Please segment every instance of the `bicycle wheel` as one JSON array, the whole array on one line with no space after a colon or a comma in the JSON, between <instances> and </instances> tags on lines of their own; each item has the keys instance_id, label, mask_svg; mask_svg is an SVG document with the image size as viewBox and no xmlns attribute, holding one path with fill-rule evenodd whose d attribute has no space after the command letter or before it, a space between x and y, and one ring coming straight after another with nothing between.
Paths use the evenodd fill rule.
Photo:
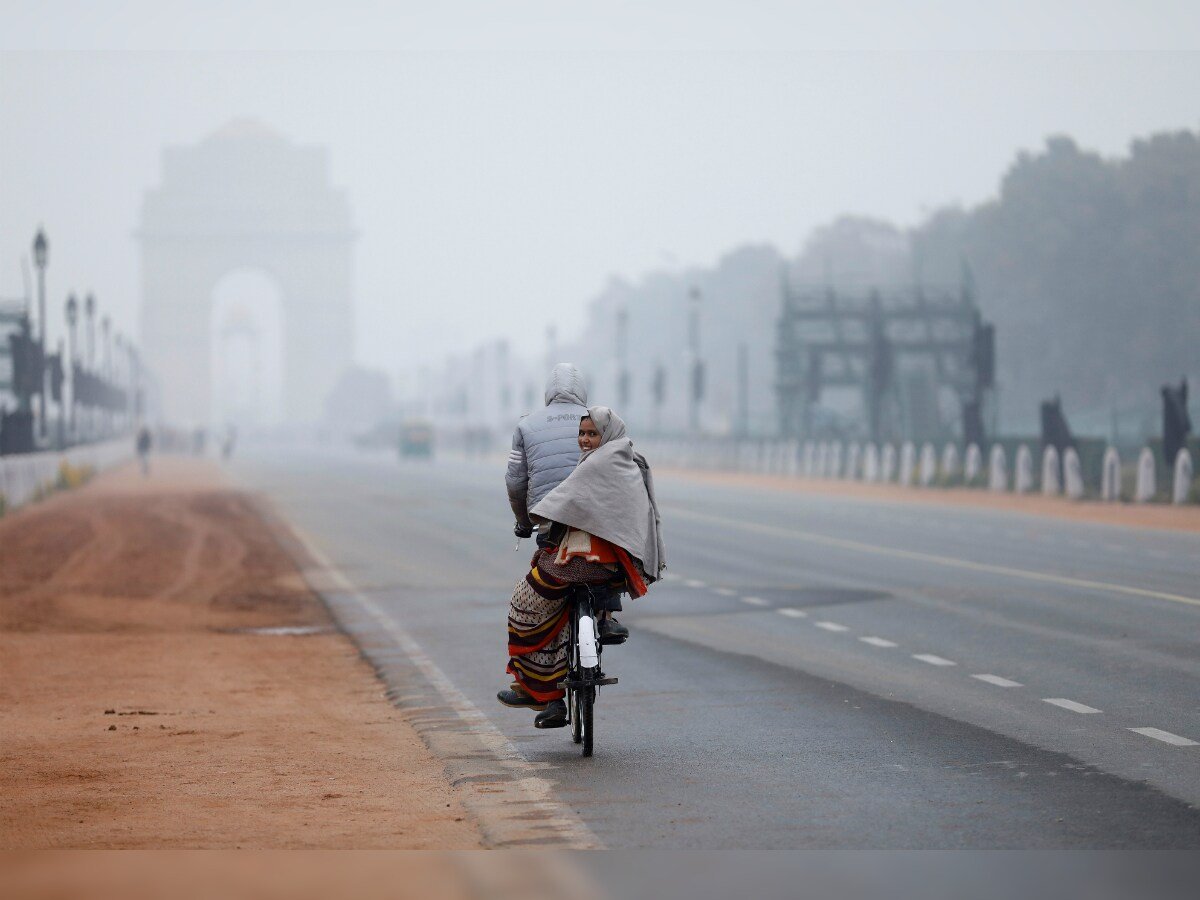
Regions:
<instances>
[{"instance_id":1,"label":"bicycle wheel","mask_svg":"<svg viewBox=\"0 0 1200 900\"><path fill-rule=\"evenodd\" d=\"M593 718L594 701L596 692L595 687L588 687L580 690L579 695L580 719L582 727L582 755L590 758L593 754L594 733Z\"/></svg>"},{"instance_id":2,"label":"bicycle wheel","mask_svg":"<svg viewBox=\"0 0 1200 900\"><path fill-rule=\"evenodd\" d=\"M577 621L579 616L577 605L571 613L569 630L568 679L577 680L580 676ZM582 726L579 700L580 688L568 688L567 693L568 716L571 724L572 741L578 745L582 740Z\"/></svg>"}]
</instances>

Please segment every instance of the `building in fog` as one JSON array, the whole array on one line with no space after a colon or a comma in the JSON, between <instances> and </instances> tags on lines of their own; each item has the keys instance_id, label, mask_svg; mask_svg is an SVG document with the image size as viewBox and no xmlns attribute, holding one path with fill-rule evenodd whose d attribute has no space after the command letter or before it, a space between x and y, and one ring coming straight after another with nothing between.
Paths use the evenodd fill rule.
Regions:
<instances>
[{"instance_id":1,"label":"building in fog","mask_svg":"<svg viewBox=\"0 0 1200 900\"><path fill-rule=\"evenodd\" d=\"M178 423L264 425L311 423L320 418L326 397L352 358L352 249L355 236L346 194L330 184L326 149L298 145L255 122L238 119L197 144L165 149L161 185L146 193L139 235L142 252L142 332L146 358L160 380L165 414Z\"/></svg>"}]
</instances>

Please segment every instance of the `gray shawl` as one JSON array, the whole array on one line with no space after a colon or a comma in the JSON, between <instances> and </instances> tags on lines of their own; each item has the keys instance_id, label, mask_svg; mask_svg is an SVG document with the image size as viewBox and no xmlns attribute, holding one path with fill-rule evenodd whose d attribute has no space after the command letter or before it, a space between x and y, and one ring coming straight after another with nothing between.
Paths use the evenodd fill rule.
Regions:
<instances>
[{"instance_id":1,"label":"gray shawl","mask_svg":"<svg viewBox=\"0 0 1200 900\"><path fill-rule=\"evenodd\" d=\"M579 464L567 478L530 510L532 515L585 531L618 546L640 561L648 581L657 581L666 565L658 511L650 468L642 455L634 451L623 421L607 407L592 407L587 412L601 434L601 446L582 454Z\"/></svg>"}]
</instances>

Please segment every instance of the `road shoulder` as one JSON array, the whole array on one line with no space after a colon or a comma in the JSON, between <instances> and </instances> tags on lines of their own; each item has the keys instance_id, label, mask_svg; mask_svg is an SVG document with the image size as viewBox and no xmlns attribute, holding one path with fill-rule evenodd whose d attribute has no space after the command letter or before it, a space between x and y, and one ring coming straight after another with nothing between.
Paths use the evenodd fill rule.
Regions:
<instances>
[{"instance_id":1,"label":"road shoulder","mask_svg":"<svg viewBox=\"0 0 1200 900\"><path fill-rule=\"evenodd\" d=\"M338 628L244 494L227 488L214 466L163 459L146 481L130 465L0 521L0 730L5 736L0 758L0 845L7 847L331 847L470 848L483 846L482 834L405 713L394 707L353 643Z\"/></svg>"}]
</instances>

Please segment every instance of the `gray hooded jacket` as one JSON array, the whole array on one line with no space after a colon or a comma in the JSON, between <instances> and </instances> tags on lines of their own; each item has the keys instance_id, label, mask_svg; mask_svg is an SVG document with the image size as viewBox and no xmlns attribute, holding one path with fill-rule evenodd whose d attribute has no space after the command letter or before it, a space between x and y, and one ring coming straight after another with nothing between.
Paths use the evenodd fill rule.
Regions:
<instances>
[{"instance_id":1,"label":"gray hooded jacket","mask_svg":"<svg viewBox=\"0 0 1200 900\"><path fill-rule=\"evenodd\" d=\"M587 395L583 377L576 367L568 363L561 363L555 366L547 382L544 408L522 417L514 433L506 474L506 483L510 504L517 522L529 524L529 509L556 487L574 470L579 460L578 437L579 421L587 412Z\"/></svg>"}]
</instances>

